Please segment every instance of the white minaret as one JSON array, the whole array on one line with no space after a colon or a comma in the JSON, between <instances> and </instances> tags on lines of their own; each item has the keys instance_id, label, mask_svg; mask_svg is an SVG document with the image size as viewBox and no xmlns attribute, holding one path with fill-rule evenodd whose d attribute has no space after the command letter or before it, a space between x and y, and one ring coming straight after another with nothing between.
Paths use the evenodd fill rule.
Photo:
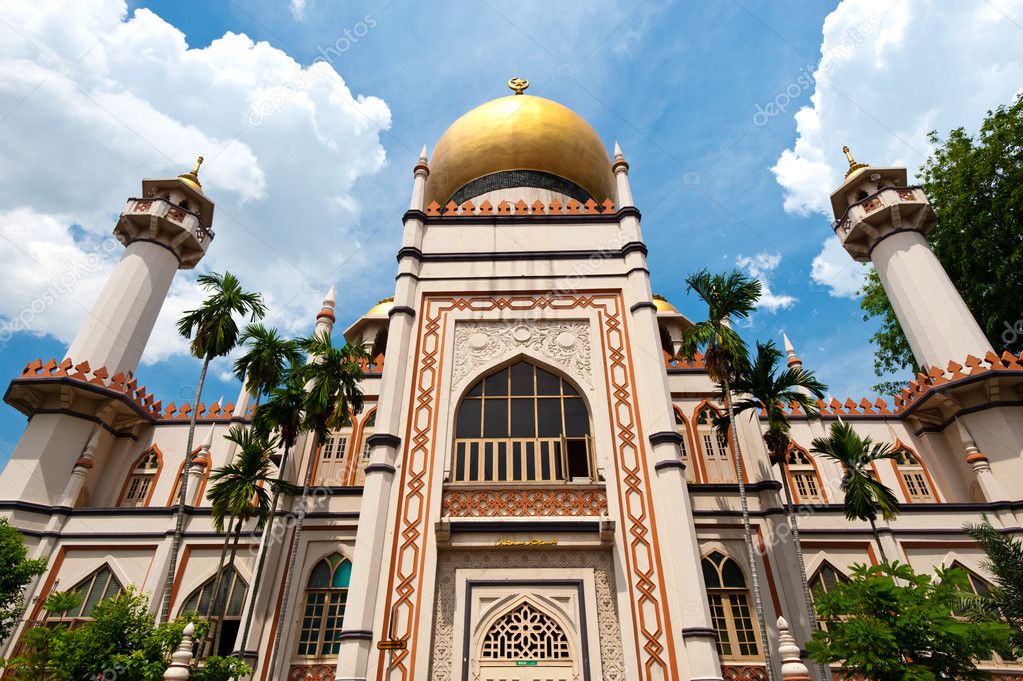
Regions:
<instances>
[{"instance_id":1,"label":"white minaret","mask_svg":"<svg viewBox=\"0 0 1023 681\"><path fill-rule=\"evenodd\" d=\"M105 368L110 375L135 370L149 338L176 271L194 268L204 255L214 235L211 229L214 203L203 194L197 174L203 159L199 157L193 170L171 179L142 181L143 198L129 198L113 232L126 249L121 259L65 355L76 364L87 361L92 369Z\"/></svg>"},{"instance_id":2,"label":"white minaret","mask_svg":"<svg viewBox=\"0 0 1023 681\"><path fill-rule=\"evenodd\" d=\"M847 148L843 147L850 165L844 183L830 196L835 217L834 230L845 248L856 261L873 263L918 363L925 369L934 366L944 369L950 361L962 363L969 354L982 358L992 347L927 243L926 238L938 220L922 188L908 185L905 168L874 168L854 160Z\"/></svg>"}]
</instances>

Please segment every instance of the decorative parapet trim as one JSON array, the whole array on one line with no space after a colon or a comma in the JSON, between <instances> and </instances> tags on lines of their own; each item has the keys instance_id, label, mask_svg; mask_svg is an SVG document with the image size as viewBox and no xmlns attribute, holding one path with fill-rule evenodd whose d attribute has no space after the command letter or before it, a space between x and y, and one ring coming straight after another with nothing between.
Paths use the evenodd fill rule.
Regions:
<instances>
[{"instance_id":1,"label":"decorative parapet trim","mask_svg":"<svg viewBox=\"0 0 1023 681\"><path fill-rule=\"evenodd\" d=\"M191 419L193 408L188 401L179 407L173 401L166 408L143 386L139 386L138 381L133 375L120 372L111 377L105 368L92 369L87 361L75 365L71 359L66 358L59 362L53 358L44 363L40 358L28 363L20 375L12 381L12 386L19 383L30 384L34 381L49 382L56 380L86 385L121 397L135 406L145 417L155 421L186 421ZM223 406L218 403L208 405L200 401L197 410L197 419L204 422L231 422L235 406L233 402ZM255 405L250 405L246 415L247 420L251 418Z\"/></svg>"},{"instance_id":2,"label":"decorative parapet trim","mask_svg":"<svg viewBox=\"0 0 1023 681\"><path fill-rule=\"evenodd\" d=\"M426 217L464 217L530 215L558 216L565 215L606 215L615 213L615 205L609 198L598 204L592 198L583 203L571 198L565 205L556 199L546 204L538 200L529 205L522 199L513 204L503 200L495 206L486 199L478 205L469 200L460 204L450 201L443 207L436 201L432 201L426 208Z\"/></svg>"},{"instance_id":3,"label":"decorative parapet trim","mask_svg":"<svg viewBox=\"0 0 1023 681\"><path fill-rule=\"evenodd\" d=\"M452 517L536 517L540 516L597 517L608 514L607 495L603 488L571 489L553 488L528 488L522 489L486 490L475 488L460 489L449 488L444 491L441 503L442 514Z\"/></svg>"},{"instance_id":4,"label":"decorative parapet trim","mask_svg":"<svg viewBox=\"0 0 1023 681\"><path fill-rule=\"evenodd\" d=\"M989 351L982 360L970 354L962 364L950 360L945 370L933 366L925 373L918 373L915 379L909 382L895 397L891 409L885 399L879 398L872 403L865 398L857 402L850 398L843 402L833 398L828 403L820 399L817 404L821 416L863 416L906 415L933 393L982 379L996 373L1005 376L1023 376L1023 351L1018 356L1005 351L1001 356ZM791 403L788 410L793 417L806 416L797 403Z\"/></svg>"}]
</instances>

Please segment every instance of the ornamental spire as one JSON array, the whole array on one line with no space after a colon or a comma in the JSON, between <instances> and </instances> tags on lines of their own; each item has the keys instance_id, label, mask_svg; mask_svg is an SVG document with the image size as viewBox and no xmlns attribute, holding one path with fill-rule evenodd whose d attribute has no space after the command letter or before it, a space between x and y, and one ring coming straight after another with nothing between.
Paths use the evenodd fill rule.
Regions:
<instances>
[{"instance_id":1,"label":"ornamental spire","mask_svg":"<svg viewBox=\"0 0 1023 681\"><path fill-rule=\"evenodd\" d=\"M178 175L178 178L185 180L187 182L194 184L196 188L201 189L201 184L198 177L199 169L204 160L204 156L198 156L195 164L191 171Z\"/></svg>"},{"instance_id":2,"label":"ornamental spire","mask_svg":"<svg viewBox=\"0 0 1023 681\"><path fill-rule=\"evenodd\" d=\"M845 178L847 179L859 170L869 167L868 164L855 161L848 146L843 146L842 150L845 155L849 165Z\"/></svg>"}]
</instances>

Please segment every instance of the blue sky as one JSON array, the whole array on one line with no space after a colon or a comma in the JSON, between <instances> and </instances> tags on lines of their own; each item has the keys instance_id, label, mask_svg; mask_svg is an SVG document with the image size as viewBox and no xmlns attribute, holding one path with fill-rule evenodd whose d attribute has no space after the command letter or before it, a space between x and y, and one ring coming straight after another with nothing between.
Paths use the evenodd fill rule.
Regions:
<instances>
[{"instance_id":1,"label":"blue sky","mask_svg":"<svg viewBox=\"0 0 1023 681\"><path fill-rule=\"evenodd\" d=\"M0 201L0 249L5 260L44 252L51 241L67 255L0 280L0 319L13 320L53 273L109 235L123 200L137 192L140 178L185 170L198 152L209 156L207 192L217 201L216 239L204 266L237 271L251 288L268 287L272 322L292 333L306 332L327 286L339 283L338 328L343 328L393 289L393 274L413 165L422 145L432 146L452 120L479 103L507 94L506 79L520 75L532 81L529 93L556 99L586 117L610 147L616 139L624 149L649 251L653 286L693 319L706 311L683 294L683 276L705 266L718 271L738 266L764 279L772 295L744 331L747 339L776 339L786 331L805 360L840 398L870 396L873 324L865 323L852 290L860 271L845 254L825 248L831 222L820 208L843 170L842 143L873 165L904 163L914 170L927 154L926 131L964 125L974 129L986 109L1008 101L1023 81L1018 47L1023 19L1019 1L945 7L921 0L818 2L577 2L469 3L386 0L363 2L202 2L97 0L66 7L89 16L68 29L29 2L0 13L0 73L20 74L0 87L0 158L19 195ZM31 358L60 357L118 253L111 253L61 304L41 313L0 347L0 373L14 377ZM197 300L189 274L180 274L139 376L165 403L189 399L198 368L169 329L175 313ZM299 82L300 96L277 99L266 121L251 122L253 92ZM0 407L0 461L9 457L25 419L7 405ZM238 393L222 361L208 383L207 401ZM327 55L332 70L327 91L302 79L315 59Z\"/></svg>"}]
</instances>

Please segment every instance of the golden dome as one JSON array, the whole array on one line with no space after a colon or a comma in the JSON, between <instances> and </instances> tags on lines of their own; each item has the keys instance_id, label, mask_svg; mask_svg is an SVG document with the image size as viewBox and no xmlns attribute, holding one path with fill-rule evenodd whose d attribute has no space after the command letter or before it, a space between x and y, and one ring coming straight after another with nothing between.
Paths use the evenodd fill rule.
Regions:
<instances>
[{"instance_id":1,"label":"golden dome","mask_svg":"<svg viewBox=\"0 0 1023 681\"><path fill-rule=\"evenodd\" d=\"M368 317L375 316L387 316L390 310L394 305L394 300L392 296L381 300L368 311L364 316Z\"/></svg>"},{"instance_id":2,"label":"golden dome","mask_svg":"<svg viewBox=\"0 0 1023 681\"><path fill-rule=\"evenodd\" d=\"M608 151L595 131L581 116L561 104L541 97L519 94L496 99L474 108L455 121L441 137L430 160L430 172L426 187L426 201L445 205L467 183L499 172L519 170L550 174L574 184L599 203L614 196L615 185ZM495 187L483 187L460 200L465 200Z\"/></svg>"},{"instance_id":3,"label":"golden dome","mask_svg":"<svg viewBox=\"0 0 1023 681\"><path fill-rule=\"evenodd\" d=\"M665 313L680 314L676 307L669 302L662 296L658 294L653 294L652 296L654 304L658 313Z\"/></svg>"}]
</instances>

